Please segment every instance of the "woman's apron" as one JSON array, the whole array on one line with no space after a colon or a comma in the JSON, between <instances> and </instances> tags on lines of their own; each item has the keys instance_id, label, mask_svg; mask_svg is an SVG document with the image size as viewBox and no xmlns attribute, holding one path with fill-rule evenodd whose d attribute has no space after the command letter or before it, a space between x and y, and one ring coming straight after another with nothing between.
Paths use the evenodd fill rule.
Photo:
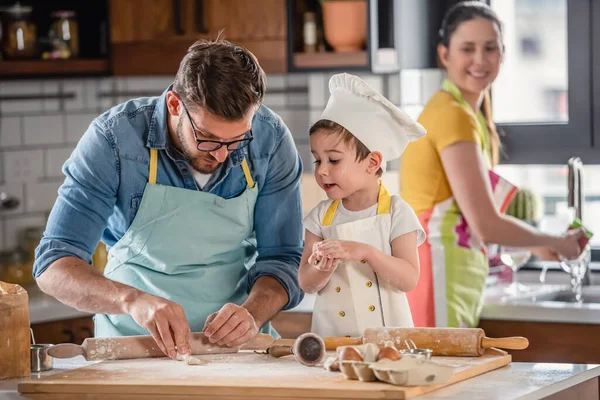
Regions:
<instances>
[{"instance_id":1,"label":"woman's apron","mask_svg":"<svg viewBox=\"0 0 600 400\"><path fill-rule=\"evenodd\" d=\"M323 337L332 336L362 336L366 328L386 326L397 327L413 327L411 313L405 293L394 288L375 273L370 265L364 261L345 261L337 267L326 286L317 295L314 308L311 331ZM332 225L340 200L333 201L324 215L322 223L323 239L355 241L371 245L386 254L391 255L390 235L391 231L391 197L381 183L376 216L337 225Z\"/></svg>"},{"instance_id":2,"label":"woman's apron","mask_svg":"<svg viewBox=\"0 0 600 400\"><path fill-rule=\"evenodd\" d=\"M248 187L237 198L225 199L210 193L156 184L158 164L158 149L150 149L149 179L144 191L139 209L131 225L123 237L111 248L107 265L104 273L107 278L172 301L182 306L192 332L200 332L203 328L206 318L227 303L242 304L247 297L245 282L247 271L245 263L247 255L244 243L253 231L254 211L258 190L251 175L246 159L241 164ZM95 318L95 336L104 337L150 334L127 314L111 315L97 314ZM276 334L270 330L270 324L266 324L261 331Z\"/></svg>"},{"instance_id":3,"label":"woman's apron","mask_svg":"<svg viewBox=\"0 0 600 400\"><path fill-rule=\"evenodd\" d=\"M485 244L470 229L454 198L450 197L434 206L431 210L419 215L419 219L427 235L427 241L419 247L420 269L420 277L416 288L407 294L415 325L419 327L477 327L483 304L483 297L486 279L489 272L489 266ZM490 137L485 118L479 109L476 114L463 98L459 89L446 79L441 88L452 94L463 108L476 117L481 146L489 173L495 203L501 214L505 211L518 189L492 171Z\"/></svg>"}]
</instances>

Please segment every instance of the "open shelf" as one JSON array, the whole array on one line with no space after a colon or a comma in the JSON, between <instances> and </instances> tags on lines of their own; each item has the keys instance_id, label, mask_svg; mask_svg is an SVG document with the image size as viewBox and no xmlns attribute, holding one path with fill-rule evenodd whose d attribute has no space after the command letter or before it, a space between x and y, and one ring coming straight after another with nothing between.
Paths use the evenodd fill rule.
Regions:
<instances>
[{"instance_id":1,"label":"open shelf","mask_svg":"<svg viewBox=\"0 0 600 400\"><path fill-rule=\"evenodd\" d=\"M350 52L346 53L326 52L304 53L294 53L294 67L299 68L321 68L344 67L368 67L368 56L366 51L361 51L359 52Z\"/></svg>"},{"instance_id":2,"label":"open shelf","mask_svg":"<svg viewBox=\"0 0 600 400\"><path fill-rule=\"evenodd\" d=\"M0 60L0 78L6 77L23 76L55 76L59 75L63 76L83 74L92 75L99 74L105 74L109 72L109 63L108 59L69 59L65 60Z\"/></svg>"}]
</instances>

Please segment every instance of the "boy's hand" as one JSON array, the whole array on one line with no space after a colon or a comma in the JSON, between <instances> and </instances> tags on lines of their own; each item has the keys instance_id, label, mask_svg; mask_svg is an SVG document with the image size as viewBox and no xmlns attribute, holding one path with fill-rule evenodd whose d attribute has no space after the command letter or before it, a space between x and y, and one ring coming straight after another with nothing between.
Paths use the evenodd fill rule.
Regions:
<instances>
[{"instance_id":1,"label":"boy's hand","mask_svg":"<svg viewBox=\"0 0 600 400\"><path fill-rule=\"evenodd\" d=\"M339 259L333 259L326 257L322 257L320 261L312 266L316 267L315 268L323 272L328 272L332 271L336 269L339 263Z\"/></svg>"},{"instance_id":2,"label":"boy's hand","mask_svg":"<svg viewBox=\"0 0 600 400\"><path fill-rule=\"evenodd\" d=\"M354 261L360 261L366 259L369 251L370 246L363 243L352 241L330 240L324 240L318 247L319 253L325 258Z\"/></svg>"}]
</instances>

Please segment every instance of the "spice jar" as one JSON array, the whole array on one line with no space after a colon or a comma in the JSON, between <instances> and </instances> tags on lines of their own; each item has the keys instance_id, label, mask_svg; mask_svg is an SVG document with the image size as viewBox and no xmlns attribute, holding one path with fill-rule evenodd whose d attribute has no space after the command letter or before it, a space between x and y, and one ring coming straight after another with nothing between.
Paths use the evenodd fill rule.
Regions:
<instances>
[{"instance_id":1,"label":"spice jar","mask_svg":"<svg viewBox=\"0 0 600 400\"><path fill-rule=\"evenodd\" d=\"M316 51L317 38L317 34L316 17L314 12L305 12L304 15L303 36L304 46L304 53L312 53Z\"/></svg>"},{"instance_id":2,"label":"spice jar","mask_svg":"<svg viewBox=\"0 0 600 400\"><path fill-rule=\"evenodd\" d=\"M50 15L53 19L50 26L49 36L57 42L54 46L54 52L59 54L54 55L52 58L73 58L78 56L79 52L79 39L78 24L75 11L67 10L58 10L60 11L55 11Z\"/></svg>"},{"instance_id":3,"label":"spice jar","mask_svg":"<svg viewBox=\"0 0 600 400\"><path fill-rule=\"evenodd\" d=\"M27 285L35 281L32 275L31 262L28 254L23 250L18 248L13 250L0 253L0 281L2 281L23 286Z\"/></svg>"},{"instance_id":4,"label":"spice jar","mask_svg":"<svg viewBox=\"0 0 600 400\"><path fill-rule=\"evenodd\" d=\"M37 26L32 22L31 17L32 8L28 6L22 6L17 2L13 7L3 9L5 16L5 28L3 36L3 51L7 59L18 59L35 58L37 51Z\"/></svg>"}]
</instances>

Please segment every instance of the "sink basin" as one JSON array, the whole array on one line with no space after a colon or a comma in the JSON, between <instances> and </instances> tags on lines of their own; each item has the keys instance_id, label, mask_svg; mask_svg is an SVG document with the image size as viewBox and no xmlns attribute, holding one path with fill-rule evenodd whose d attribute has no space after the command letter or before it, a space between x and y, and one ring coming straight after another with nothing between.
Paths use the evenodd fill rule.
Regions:
<instances>
[{"instance_id":1,"label":"sink basin","mask_svg":"<svg viewBox=\"0 0 600 400\"><path fill-rule=\"evenodd\" d=\"M521 300L528 302L558 302L577 303L574 293L570 290L561 290L553 292L540 294L529 297ZM582 303L596 303L600 304L600 286L585 286L582 291Z\"/></svg>"}]
</instances>

